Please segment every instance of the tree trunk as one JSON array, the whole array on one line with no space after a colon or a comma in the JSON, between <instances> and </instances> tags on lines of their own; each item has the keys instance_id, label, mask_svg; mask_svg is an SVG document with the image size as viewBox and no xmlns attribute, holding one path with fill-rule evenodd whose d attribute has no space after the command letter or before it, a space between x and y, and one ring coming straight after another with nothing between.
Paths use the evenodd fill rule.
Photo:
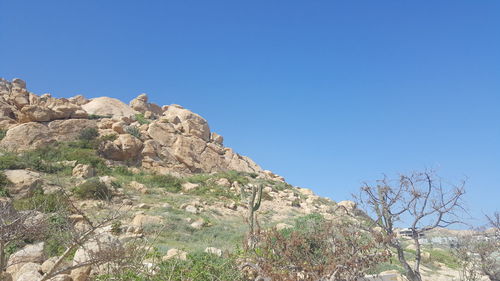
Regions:
<instances>
[{"instance_id":1,"label":"tree trunk","mask_svg":"<svg viewBox=\"0 0 500 281\"><path fill-rule=\"evenodd\" d=\"M404 256L404 252L400 245L398 245L394 247L396 247L398 255L398 259L401 263L402 264L405 271L405 274L404 274L409 281L422 281L421 277L419 273L414 271L411 267L406 260Z\"/></svg>"},{"instance_id":2,"label":"tree trunk","mask_svg":"<svg viewBox=\"0 0 500 281\"><path fill-rule=\"evenodd\" d=\"M5 246L4 242L0 242L0 274L6 269L6 265L5 250Z\"/></svg>"}]
</instances>

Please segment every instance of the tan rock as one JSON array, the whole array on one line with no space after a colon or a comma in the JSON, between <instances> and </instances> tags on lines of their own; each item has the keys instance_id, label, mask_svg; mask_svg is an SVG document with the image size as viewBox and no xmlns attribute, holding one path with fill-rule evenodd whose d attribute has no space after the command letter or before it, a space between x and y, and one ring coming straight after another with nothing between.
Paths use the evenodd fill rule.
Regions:
<instances>
[{"instance_id":1,"label":"tan rock","mask_svg":"<svg viewBox=\"0 0 500 281\"><path fill-rule=\"evenodd\" d=\"M170 122L175 124L175 118L178 118L182 124L187 134L195 136L200 138L207 142L210 140L210 130L207 121L200 116L186 109L175 106L170 106L163 114L166 119Z\"/></svg>"},{"instance_id":2,"label":"tan rock","mask_svg":"<svg viewBox=\"0 0 500 281\"><path fill-rule=\"evenodd\" d=\"M187 252L177 249L173 248L173 249L168 250L166 255L161 259L163 260L176 259L183 260L187 260Z\"/></svg>"},{"instance_id":3,"label":"tan rock","mask_svg":"<svg viewBox=\"0 0 500 281\"><path fill-rule=\"evenodd\" d=\"M276 226L276 228L278 231L286 229L293 228L293 226L285 223L278 223Z\"/></svg>"},{"instance_id":4,"label":"tan rock","mask_svg":"<svg viewBox=\"0 0 500 281\"><path fill-rule=\"evenodd\" d=\"M163 221L161 217L142 214L137 214L132 221L130 225L141 229L145 226L152 225L159 225L163 223Z\"/></svg>"},{"instance_id":5,"label":"tan rock","mask_svg":"<svg viewBox=\"0 0 500 281\"><path fill-rule=\"evenodd\" d=\"M129 186L134 189L138 191L143 194L147 194L148 193L148 189L145 185L140 183L136 181L133 181L129 183Z\"/></svg>"},{"instance_id":6,"label":"tan rock","mask_svg":"<svg viewBox=\"0 0 500 281\"><path fill-rule=\"evenodd\" d=\"M199 184L192 183L188 182L186 182L182 184L182 190L186 192L187 192L197 189L199 186Z\"/></svg>"},{"instance_id":7,"label":"tan rock","mask_svg":"<svg viewBox=\"0 0 500 281\"><path fill-rule=\"evenodd\" d=\"M218 257L222 257L223 252L221 251L223 250L213 247L208 247L203 251L206 253L212 254L218 256Z\"/></svg>"},{"instance_id":8,"label":"tan rock","mask_svg":"<svg viewBox=\"0 0 500 281\"><path fill-rule=\"evenodd\" d=\"M27 170L5 170L4 174L11 184L7 185L7 189L9 193L15 198L25 198L31 196L36 189L40 189L44 181L41 178L41 174L39 173Z\"/></svg>"},{"instance_id":9,"label":"tan rock","mask_svg":"<svg viewBox=\"0 0 500 281\"><path fill-rule=\"evenodd\" d=\"M212 132L211 135L211 141L217 144L222 145L223 143L223 137L220 135L214 132Z\"/></svg>"},{"instance_id":10,"label":"tan rock","mask_svg":"<svg viewBox=\"0 0 500 281\"><path fill-rule=\"evenodd\" d=\"M177 138L176 130L175 129L172 124L168 123L153 122L149 125L148 132L149 136L158 143L163 146L172 146L175 142Z\"/></svg>"},{"instance_id":11,"label":"tan rock","mask_svg":"<svg viewBox=\"0 0 500 281\"><path fill-rule=\"evenodd\" d=\"M119 122L113 123L111 129L112 127L112 130L119 134L124 134L126 133L125 130L126 125L125 122L121 121Z\"/></svg>"},{"instance_id":12,"label":"tan rock","mask_svg":"<svg viewBox=\"0 0 500 281\"><path fill-rule=\"evenodd\" d=\"M83 96L82 95L78 95L73 97L72 97L67 100L72 103L81 106L89 102L89 100Z\"/></svg>"},{"instance_id":13,"label":"tan rock","mask_svg":"<svg viewBox=\"0 0 500 281\"><path fill-rule=\"evenodd\" d=\"M86 179L87 178L93 177L96 175L96 171L95 170L92 166L83 164L78 164L73 168L72 173L73 177L82 178Z\"/></svg>"},{"instance_id":14,"label":"tan rock","mask_svg":"<svg viewBox=\"0 0 500 281\"><path fill-rule=\"evenodd\" d=\"M106 97L98 97L100 98L95 98L91 100L87 103L81 107L89 114L105 116L124 117L122 116L129 117L133 116L138 113L129 106L117 99Z\"/></svg>"},{"instance_id":15,"label":"tan rock","mask_svg":"<svg viewBox=\"0 0 500 281\"><path fill-rule=\"evenodd\" d=\"M131 135L127 134L123 134L118 136L118 137L114 142L108 141L101 145L99 149L103 156L108 159L120 161L131 160L136 160L140 155L143 146L142 141L135 137Z\"/></svg>"},{"instance_id":16,"label":"tan rock","mask_svg":"<svg viewBox=\"0 0 500 281\"><path fill-rule=\"evenodd\" d=\"M22 249L16 252L9 257L7 265L9 266L24 263L36 263L41 264L44 260L44 252L43 254L44 243L40 241L40 243L28 245Z\"/></svg>"}]
</instances>

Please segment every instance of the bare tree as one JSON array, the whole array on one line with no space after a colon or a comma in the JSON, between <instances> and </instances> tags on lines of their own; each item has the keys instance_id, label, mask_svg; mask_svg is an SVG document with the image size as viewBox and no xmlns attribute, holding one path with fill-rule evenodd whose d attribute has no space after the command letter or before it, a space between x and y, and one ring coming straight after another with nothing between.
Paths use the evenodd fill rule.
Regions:
<instances>
[{"instance_id":1,"label":"bare tree","mask_svg":"<svg viewBox=\"0 0 500 281\"><path fill-rule=\"evenodd\" d=\"M421 245L419 239L423 232L439 227L447 227L456 223L460 223L459 212L464 212L462 198L465 192L465 180L458 185L446 184L436 176L432 170L422 172L416 172L409 175L400 175L399 179L392 181L385 177L374 185L364 183L359 196L355 196L359 204L372 216L374 223L381 227L386 234L393 237L389 245L397 251L397 256L405 271L405 276L411 281L421 281L420 269L421 259ZM397 222L408 223L411 237L416 247L415 263L411 266L400 242L397 238L396 227Z\"/></svg>"},{"instance_id":2,"label":"bare tree","mask_svg":"<svg viewBox=\"0 0 500 281\"><path fill-rule=\"evenodd\" d=\"M500 212L496 212L490 216L486 216L487 219L492 232L491 235L484 240L477 243L474 249L478 256L479 256L481 269L482 273L486 275L492 281L500 281Z\"/></svg>"}]
</instances>

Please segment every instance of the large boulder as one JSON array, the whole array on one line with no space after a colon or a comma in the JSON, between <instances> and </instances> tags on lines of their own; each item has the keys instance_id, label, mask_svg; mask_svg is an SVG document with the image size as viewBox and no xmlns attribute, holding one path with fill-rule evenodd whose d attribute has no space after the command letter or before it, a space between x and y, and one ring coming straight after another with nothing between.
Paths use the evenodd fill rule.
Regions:
<instances>
[{"instance_id":1,"label":"large boulder","mask_svg":"<svg viewBox=\"0 0 500 281\"><path fill-rule=\"evenodd\" d=\"M34 122L24 123L11 128L7 131L6 135L0 142L0 148L1 148L11 151L21 151L39 148L57 141L69 141L76 140L79 136L82 130L89 128L96 128L96 120L78 119L69 119L67 120L56 120L46 124Z\"/></svg>"},{"instance_id":2,"label":"large boulder","mask_svg":"<svg viewBox=\"0 0 500 281\"><path fill-rule=\"evenodd\" d=\"M4 173L6 177L11 184L7 185L7 189L9 193L16 199L25 198L31 196L33 192L37 189L41 188L43 182L39 173L27 170L5 170Z\"/></svg>"},{"instance_id":3,"label":"large boulder","mask_svg":"<svg viewBox=\"0 0 500 281\"><path fill-rule=\"evenodd\" d=\"M148 133L151 138L159 143L160 145L165 146L172 146L175 142L177 138L176 130L172 124L170 123L154 122L153 121L148 128Z\"/></svg>"},{"instance_id":4,"label":"large boulder","mask_svg":"<svg viewBox=\"0 0 500 281\"><path fill-rule=\"evenodd\" d=\"M104 116L121 117L131 117L138 113L126 104L117 99L112 98L108 97L100 97L93 99L89 102L83 105L82 104L82 108L89 114Z\"/></svg>"},{"instance_id":5,"label":"large boulder","mask_svg":"<svg viewBox=\"0 0 500 281\"><path fill-rule=\"evenodd\" d=\"M195 136L200 138L207 142L210 140L210 130L207 121L199 115L181 107L172 105L167 108L163 115L162 119L168 121L169 123L176 124L180 123L183 129L186 134Z\"/></svg>"},{"instance_id":6,"label":"large boulder","mask_svg":"<svg viewBox=\"0 0 500 281\"><path fill-rule=\"evenodd\" d=\"M116 140L103 143L99 149L102 154L105 158L118 161L135 160L139 158L143 145L142 141L135 137L129 134L120 134Z\"/></svg>"},{"instance_id":7,"label":"large boulder","mask_svg":"<svg viewBox=\"0 0 500 281\"><path fill-rule=\"evenodd\" d=\"M148 98L147 94L143 93L138 96L129 103L130 107L135 110L139 112L144 114L148 112L151 114L158 116L162 114L163 112L162 108L159 106L153 103L148 103Z\"/></svg>"},{"instance_id":8,"label":"large boulder","mask_svg":"<svg viewBox=\"0 0 500 281\"><path fill-rule=\"evenodd\" d=\"M44 246L44 242L39 242L41 243L27 245L27 246L11 255L8 260L7 267L9 267L17 265L31 262L32 263L41 264L44 260L44 251L43 253Z\"/></svg>"}]
</instances>

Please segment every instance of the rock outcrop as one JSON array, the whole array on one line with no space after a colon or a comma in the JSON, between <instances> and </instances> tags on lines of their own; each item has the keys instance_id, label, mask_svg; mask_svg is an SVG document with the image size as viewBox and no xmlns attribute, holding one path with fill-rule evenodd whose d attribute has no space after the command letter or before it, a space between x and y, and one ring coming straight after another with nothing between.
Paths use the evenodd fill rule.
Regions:
<instances>
[{"instance_id":1,"label":"rock outcrop","mask_svg":"<svg viewBox=\"0 0 500 281\"><path fill-rule=\"evenodd\" d=\"M71 100L63 98L59 99L53 97L49 94L38 96L30 92L26 88L26 84L23 80L15 78L10 82L4 79L0 79L0 127L7 127L11 124L34 122L45 122L62 119L68 119L87 118L87 112L83 110L80 104L74 103Z\"/></svg>"},{"instance_id":2,"label":"rock outcrop","mask_svg":"<svg viewBox=\"0 0 500 281\"><path fill-rule=\"evenodd\" d=\"M101 116L124 117L131 117L138 113L130 107L124 103L117 99L112 98L108 97L98 97L100 98L95 98L91 100L87 103L82 106L82 107L88 114Z\"/></svg>"},{"instance_id":3,"label":"rock outcrop","mask_svg":"<svg viewBox=\"0 0 500 281\"><path fill-rule=\"evenodd\" d=\"M0 129L7 130L5 137L0 142L0 149L11 151L20 151L39 148L56 142L76 140L84 129L97 128L100 136L115 135L102 142L99 147L99 153L108 160L139 164L144 168L160 173L188 174L197 173L208 173L232 170L261 174L265 178L280 179L280 177L263 170L249 158L238 154L231 149L224 147L222 136L210 130L208 122L201 116L179 105L174 104L162 106L149 102L147 94L140 94L127 105L121 101L110 97L97 97L89 100L80 95L67 99L57 99L48 94L38 96L28 91L23 80L15 79L10 82L0 78Z\"/></svg>"}]
</instances>

